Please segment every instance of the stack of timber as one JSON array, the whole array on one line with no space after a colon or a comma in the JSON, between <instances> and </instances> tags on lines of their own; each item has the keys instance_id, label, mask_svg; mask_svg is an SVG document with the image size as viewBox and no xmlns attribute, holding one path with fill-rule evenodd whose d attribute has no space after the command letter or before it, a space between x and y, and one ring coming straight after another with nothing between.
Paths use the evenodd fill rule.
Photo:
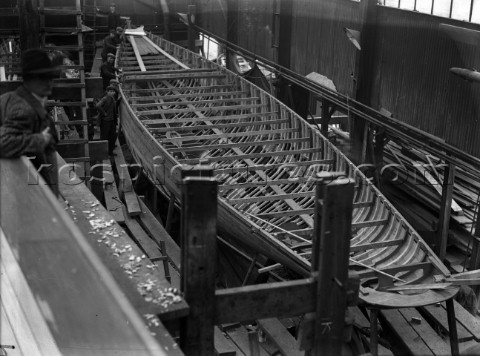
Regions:
<instances>
[{"instance_id":1,"label":"stack of timber","mask_svg":"<svg viewBox=\"0 0 480 356\"><path fill-rule=\"evenodd\" d=\"M427 210L422 214L415 214L420 218L425 222L418 222L419 225L431 225L432 229L436 229L436 225L438 221L438 215L441 207L442 183L446 164L438 158L416 149L405 147L391 140L385 148L384 157L385 164L392 168L385 170L384 178L395 179L392 183L398 189L412 197ZM475 223L478 213L480 193L480 183L475 175L457 166L453 190L453 198L451 206L451 214L450 235L456 246L466 253L471 247L471 235L475 235Z\"/></svg>"},{"instance_id":2,"label":"stack of timber","mask_svg":"<svg viewBox=\"0 0 480 356\"><path fill-rule=\"evenodd\" d=\"M333 180L339 177L347 177L355 181L355 194L353 203L350 269L358 272L362 282L361 301L378 306L417 306L435 303L451 298L458 290L448 283L434 283L433 275L449 276L449 271L403 217L350 161L324 137L292 111L267 93L231 72L195 54L158 37L141 37L157 49L158 55L141 55L136 44L137 38L132 35L117 55L118 65L124 68L121 91L121 123L126 141L134 157L153 178L180 200L180 170L204 163L211 165L219 183L219 234L242 248L252 250L267 257L301 276L309 276L315 197L314 190L317 180ZM408 294L400 291L408 285Z\"/></svg>"}]
</instances>

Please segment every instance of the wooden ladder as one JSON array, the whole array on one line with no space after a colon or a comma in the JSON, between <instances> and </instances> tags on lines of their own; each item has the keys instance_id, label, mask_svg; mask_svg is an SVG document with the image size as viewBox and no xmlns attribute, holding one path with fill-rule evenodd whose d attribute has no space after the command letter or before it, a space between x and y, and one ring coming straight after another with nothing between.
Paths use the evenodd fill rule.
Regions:
<instances>
[{"instance_id":1,"label":"wooden ladder","mask_svg":"<svg viewBox=\"0 0 480 356\"><path fill-rule=\"evenodd\" d=\"M48 103L49 106L80 107L80 118L76 120L56 122L57 125L78 125L82 126L83 138L77 139L64 139L59 142L59 146L64 145L70 145L70 147L77 145L81 145L83 149L81 154L75 154L76 158L69 158L65 157L65 161L69 163L83 163L84 175L81 177L87 180L90 178L90 158L88 140L88 130L87 109L85 75L85 67L84 50L82 28L82 15L81 0L75 0L71 7L66 6L48 7L45 6L45 0L39 0L39 6L41 41L41 45L44 49L54 51L68 51L78 53L78 65L63 65L59 67L63 70L68 69L76 69L79 73L79 77L56 80L54 84L54 92L53 99L59 99L66 91L70 92L75 99L61 102L54 101ZM48 45L48 38L53 36L64 39L68 39L75 35L76 38L76 45ZM61 24L74 22L74 26L66 27L53 26L48 26L52 20ZM73 150L78 152L78 148Z\"/></svg>"}]
</instances>

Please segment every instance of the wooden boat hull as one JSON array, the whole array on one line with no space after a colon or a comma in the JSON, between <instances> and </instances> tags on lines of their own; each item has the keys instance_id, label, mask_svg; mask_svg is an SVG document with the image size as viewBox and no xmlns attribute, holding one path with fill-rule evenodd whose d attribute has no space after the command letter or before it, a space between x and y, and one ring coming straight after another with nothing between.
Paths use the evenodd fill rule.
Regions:
<instances>
[{"instance_id":1,"label":"wooden boat hull","mask_svg":"<svg viewBox=\"0 0 480 356\"><path fill-rule=\"evenodd\" d=\"M357 167L313 127L276 99L239 76L176 45L152 36L155 42L144 38L131 40L132 46L125 46L120 54L120 65L125 68L122 83L121 123L125 137L134 157L143 167L154 182L162 185L177 198L181 199L180 182L181 170L203 162L212 165L219 184L218 232L220 236L225 236L264 255L303 276L310 275L310 257L315 199L316 173L321 172L341 172L356 182L352 221L351 256L351 268L358 272L365 288L371 288L372 293L366 293L361 299L373 304L389 305L384 295L396 295L387 290L394 285L415 285L433 282L433 275L449 275L449 271L414 230ZM454 295L457 288L445 288L441 292L427 291L428 297L424 304L430 304ZM419 290L414 290L417 300L410 298L410 304L419 303Z\"/></svg>"}]
</instances>

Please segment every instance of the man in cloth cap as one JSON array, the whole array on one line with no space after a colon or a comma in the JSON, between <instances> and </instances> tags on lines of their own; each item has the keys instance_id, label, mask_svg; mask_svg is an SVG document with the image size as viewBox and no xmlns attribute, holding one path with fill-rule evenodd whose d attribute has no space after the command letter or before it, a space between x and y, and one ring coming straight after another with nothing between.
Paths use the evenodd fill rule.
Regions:
<instances>
[{"instance_id":1,"label":"man in cloth cap","mask_svg":"<svg viewBox=\"0 0 480 356\"><path fill-rule=\"evenodd\" d=\"M112 2L110 5L110 11L108 15L108 21L107 19L108 28L114 30L121 25L121 21L120 16L116 11L116 4Z\"/></svg>"},{"instance_id":2,"label":"man in cloth cap","mask_svg":"<svg viewBox=\"0 0 480 356\"><path fill-rule=\"evenodd\" d=\"M115 79L116 79L116 73L118 70L114 65L115 57L116 56L110 53L107 56L107 60L101 65L100 70L100 76L102 77L103 81L103 90L105 91L106 89L109 85L110 80Z\"/></svg>"},{"instance_id":3,"label":"man in cloth cap","mask_svg":"<svg viewBox=\"0 0 480 356\"><path fill-rule=\"evenodd\" d=\"M113 151L115 147L115 143L117 136L116 132L117 118L117 103L115 98L117 91L114 86L108 86L106 89L106 93L102 99L97 103L96 107L99 113L100 139L108 141L108 153L110 157L114 155Z\"/></svg>"},{"instance_id":4,"label":"man in cloth cap","mask_svg":"<svg viewBox=\"0 0 480 356\"><path fill-rule=\"evenodd\" d=\"M101 55L103 63L107 60L107 55L110 53L115 55L117 51L117 49L120 43L118 41L116 37L116 33L115 29L111 29L109 35L105 37L104 41L103 42L103 47Z\"/></svg>"},{"instance_id":5,"label":"man in cloth cap","mask_svg":"<svg viewBox=\"0 0 480 356\"><path fill-rule=\"evenodd\" d=\"M45 51L41 49L28 49L22 55L21 61L23 84L14 91L4 94L0 98L0 158L14 158L26 155L32 157L32 162L54 193L58 196L58 169L56 157L56 145L58 138L53 120L47 113L45 107L47 98L52 92L54 78L59 76L60 72L52 63Z\"/></svg>"}]
</instances>

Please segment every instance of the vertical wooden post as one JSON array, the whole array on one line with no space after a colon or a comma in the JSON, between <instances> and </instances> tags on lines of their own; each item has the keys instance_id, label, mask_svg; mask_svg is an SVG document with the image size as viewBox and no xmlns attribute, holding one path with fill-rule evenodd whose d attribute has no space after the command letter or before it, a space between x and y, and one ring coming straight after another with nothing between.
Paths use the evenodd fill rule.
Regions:
<instances>
[{"instance_id":1,"label":"vertical wooden post","mask_svg":"<svg viewBox=\"0 0 480 356\"><path fill-rule=\"evenodd\" d=\"M328 125L330 121L331 118L330 105L329 101L325 99L322 100L321 115L321 133L326 137L328 137Z\"/></svg>"},{"instance_id":2,"label":"vertical wooden post","mask_svg":"<svg viewBox=\"0 0 480 356\"><path fill-rule=\"evenodd\" d=\"M227 41L231 43L238 44L238 13L239 1L235 0L227 0L227 5L228 9L227 14ZM227 48L226 51L226 65L228 69L235 71L235 55L232 51Z\"/></svg>"},{"instance_id":3,"label":"vertical wooden post","mask_svg":"<svg viewBox=\"0 0 480 356\"><path fill-rule=\"evenodd\" d=\"M353 206L354 182L350 179L338 179L325 185L321 182L317 185L316 198L313 254L312 259L312 268L314 275L318 273L317 294L317 304L314 337L311 355L336 355L340 354L344 331L345 321L345 313L347 305L346 288L348 277L348 266L351 231L351 222Z\"/></svg>"},{"instance_id":4,"label":"vertical wooden post","mask_svg":"<svg viewBox=\"0 0 480 356\"><path fill-rule=\"evenodd\" d=\"M373 104L372 102L374 86L374 78L376 78L374 69L376 48L377 14L377 0L364 0L361 2L362 12L362 17L363 23L361 29L361 50L356 52L358 56L356 63L357 63L355 71L357 75L355 93L355 98L362 103L369 106ZM366 121L355 115L352 122L351 135L353 147L354 162L360 165L362 157L362 148L369 146L363 141L369 136L365 136L365 131Z\"/></svg>"},{"instance_id":5,"label":"vertical wooden post","mask_svg":"<svg viewBox=\"0 0 480 356\"><path fill-rule=\"evenodd\" d=\"M188 355L201 355L209 356L214 354L215 269L216 253L216 234L217 196L217 183L215 179L210 177L188 177L183 179L182 192L182 247L181 286L190 309L189 315L183 320L180 334L182 350Z\"/></svg>"},{"instance_id":6,"label":"vertical wooden post","mask_svg":"<svg viewBox=\"0 0 480 356\"><path fill-rule=\"evenodd\" d=\"M480 211L477 212L475 227L475 232L472 238L473 243L472 244L472 250L470 259L469 264L469 269L472 270L480 269ZM480 286L471 286L477 296L478 299L480 291Z\"/></svg>"},{"instance_id":7,"label":"vertical wooden post","mask_svg":"<svg viewBox=\"0 0 480 356\"><path fill-rule=\"evenodd\" d=\"M455 171L455 166L450 163L445 167L442 191L442 196L441 201L439 223L439 228L437 232L437 239L436 252L439 258L443 261L446 255L446 250L448 239L448 234L450 218L451 207L453 194L453 190Z\"/></svg>"},{"instance_id":8,"label":"vertical wooden post","mask_svg":"<svg viewBox=\"0 0 480 356\"><path fill-rule=\"evenodd\" d=\"M458 356L459 354L458 336L457 333L456 320L454 308L454 304L453 299L450 299L446 301L447 313L449 330L450 340L451 352L452 356Z\"/></svg>"},{"instance_id":9,"label":"vertical wooden post","mask_svg":"<svg viewBox=\"0 0 480 356\"><path fill-rule=\"evenodd\" d=\"M370 354L373 356L378 356L378 309L374 308L373 307L370 311L370 322L371 326L370 335Z\"/></svg>"},{"instance_id":10,"label":"vertical wooden post","mask_svg":"<svg viewBox=\"0 0 480 356\"><path fill-rule=\"evenodd\" d=\"M40 46L40 26L39 22L40 18L37 9L38 5L38 1L26 0L18 0L19 16L20 40L20 47L22 51L31 48L36 48Z\"/></svg>"},{"instance_id":11,"label":"vertical wooden post","mask_svg":"<svg viewBox=\"0 0 480 356\"><path fill-rule=\"evenodd\" d=\"M195 20L196 6L194 5L188 5L188 12L187 16L188 22L188 49L193 52L196 52L195 43L196 37L196 31L194 27Z\"/></svg>"}]
</instances>

